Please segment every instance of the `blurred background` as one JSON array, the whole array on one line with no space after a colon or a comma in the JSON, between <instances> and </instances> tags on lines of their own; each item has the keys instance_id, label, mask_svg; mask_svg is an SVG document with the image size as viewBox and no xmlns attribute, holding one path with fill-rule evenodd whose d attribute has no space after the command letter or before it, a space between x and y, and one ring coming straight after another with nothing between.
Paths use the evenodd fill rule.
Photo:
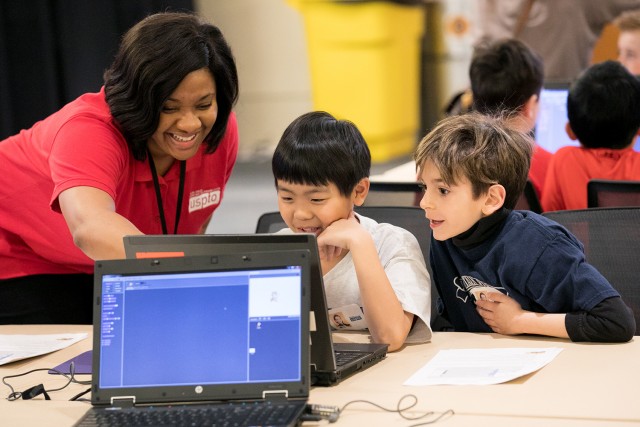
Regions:
<instances>
[{"instance_id":1,"label":"blurred background","mask_svg":"<svg viewBox=\"0 0 640 427\"><path fill-rule=\"evenodd\" d=\"M122 34L132 25L147 14L163 10L195 10L221 28L234 52L239 70L240 98L236 107L240 136L239 159L221 205L215 214L207 232L220 233L253 232L259 213L277 209L270 164L271 153L286 126L296 117L313 109L322 109L355 122L369 143L374 161L372 175L409 161L415 143L442 117L447 102L468 85L468 69L477 23L476 2L472 0L412 1L248 0L174 0L170 1L132 0L91 1L81 0L1 0L0 5L0 140L26 128L84 92L97 92L102 84L102 73L112 59ZM608 26L594 49L593 62L616 58L616 29Z\"/></svg>"}]
</instances>

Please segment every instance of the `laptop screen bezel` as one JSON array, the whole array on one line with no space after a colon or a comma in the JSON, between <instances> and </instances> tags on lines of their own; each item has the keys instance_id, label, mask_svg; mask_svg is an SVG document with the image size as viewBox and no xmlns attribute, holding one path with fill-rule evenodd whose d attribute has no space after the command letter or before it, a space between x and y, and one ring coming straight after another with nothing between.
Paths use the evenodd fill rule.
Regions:
<instances>
[{"instance_id":1,"label":"laptop screen bezel","mask_svg":"<svg viewBox=\"0 0 640 427\"><path fill-rule=\"evenodd\" d=\"M136 404L181 403L234 400L250 400L261 399L265 394L280 393L292 398L307 398L309 393L309 317L303 314L309 312L310 296L310 253L306 250L292 250L275 253L230 254L215 256L192 256L173 258L96 261L94 277L94 322L93 353L92 405L110 405L113 399L123 398L133 398ZM222 385L184 385L176 386L100 388L99 368L101 349L102 275L123 274L128 275L149 272L223 271L233 269L283 268L290 266L301 266L301 302L300 336L301 350L300 381L226 384Z\"/></svg>"}]
</instances>

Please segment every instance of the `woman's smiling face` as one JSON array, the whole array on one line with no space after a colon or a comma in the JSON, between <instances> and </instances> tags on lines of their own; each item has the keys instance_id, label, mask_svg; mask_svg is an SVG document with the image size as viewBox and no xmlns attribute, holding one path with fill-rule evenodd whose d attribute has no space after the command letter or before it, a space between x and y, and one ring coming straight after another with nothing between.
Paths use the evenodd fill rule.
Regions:
<instances>
[{"instance_id":1,"label":"woman's smiling face","mask_svg":"<svg viewBox=\"0 0 640 427\"><path fill-rule=\"evenodd\" d=\"M195 155L216 121L218 110L216 100L216 91L215 82L211 73L206 67L189 73L181 82L172 94L163 104L157 129L148 141L148 147L159 170L166 169L176 160L187 160Z\"/></svg>"}]
</instances>

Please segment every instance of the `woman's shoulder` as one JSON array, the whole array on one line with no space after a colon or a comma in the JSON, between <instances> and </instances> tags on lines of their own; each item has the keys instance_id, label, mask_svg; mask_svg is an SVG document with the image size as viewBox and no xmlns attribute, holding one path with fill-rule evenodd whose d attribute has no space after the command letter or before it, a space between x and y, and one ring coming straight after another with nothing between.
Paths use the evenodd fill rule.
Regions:
<instances>
[{"instance_id":1,"label":"woman's shoulder","mask_svg":"<svg viewBox=\"0 0 640 427\"><path fill-rule=\"evenodd\" d=\"M91 116L110 123L112 120L112 116L108 105L105 98L104 89L101 89L99 92L83 94L68 103L58 111L58 114L70 118L76 116Z\"/></svg>"},{"instance_id":2,"label":"woman's shoulder","mask_svg":"<svg viewBox=\"0 0 640 427\"><path fill-rule=\"evenodd\" d=\"M88 93L84 94L67 104L56 113L48 118L48 129L61 134L67 137L72 137L76 136L86 138L89 134L94 141L105 138L111 140L115 138L124 142L124 138L114 121L107 103L106 102L103 91L96 93Z\"/></svg>"}]
</instances>

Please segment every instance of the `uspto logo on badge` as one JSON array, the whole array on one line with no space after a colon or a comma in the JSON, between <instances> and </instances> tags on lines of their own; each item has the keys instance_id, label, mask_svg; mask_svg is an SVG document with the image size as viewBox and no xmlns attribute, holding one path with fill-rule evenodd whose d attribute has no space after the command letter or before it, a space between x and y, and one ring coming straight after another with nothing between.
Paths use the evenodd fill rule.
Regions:
<instances>
[{"instance_id":1,"label":"uspto logo on badge","mask_svg":"<svg viewBox=\"0 0 640 427\"><path fill-rule=\"evenodd\" d=\"M219 188L217 189L203 190L199 190L191 192L189 198L189 213L199 210L203 209L209 206L219 204L221 192Z\"/></svg>"}]
</instances>

